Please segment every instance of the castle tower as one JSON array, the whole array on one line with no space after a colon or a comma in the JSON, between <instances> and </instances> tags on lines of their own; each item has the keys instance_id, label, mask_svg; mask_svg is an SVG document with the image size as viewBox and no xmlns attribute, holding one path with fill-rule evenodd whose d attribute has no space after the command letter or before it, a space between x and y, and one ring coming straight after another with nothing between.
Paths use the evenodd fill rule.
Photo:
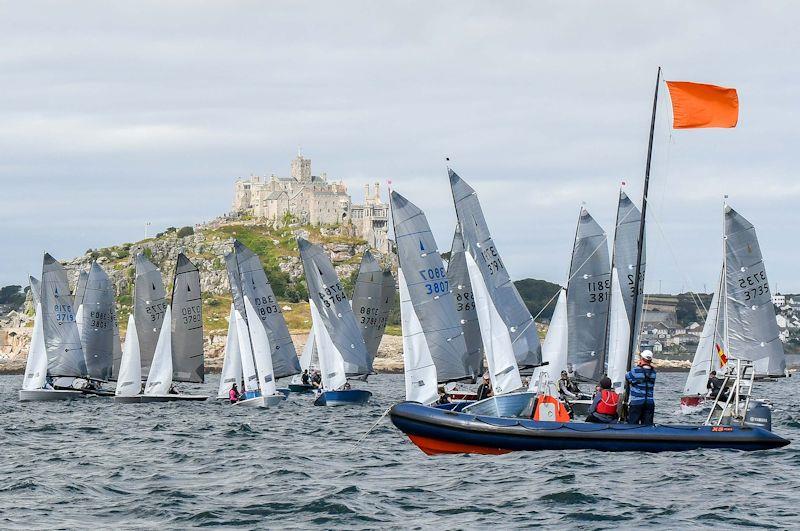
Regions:
<instances>
[{"instance_id":1,"label":"castle tower","mask_svg":"<svg viewBox=\"0 0 800 531\"><path fill-rule=\"evenodd\" d=\"M291 161L291 177L298 181L305 182L311 181L311 160L303 157L299 153L296 158Z\"/></svg>"}]
</instances>

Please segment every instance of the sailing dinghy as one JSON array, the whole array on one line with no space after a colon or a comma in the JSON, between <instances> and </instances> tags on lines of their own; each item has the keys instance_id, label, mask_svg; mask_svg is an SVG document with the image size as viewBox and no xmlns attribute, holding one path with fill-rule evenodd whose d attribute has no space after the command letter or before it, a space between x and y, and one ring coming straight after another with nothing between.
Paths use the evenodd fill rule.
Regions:
<instances>
[{"instance_id":1,"label":"sailing dinghy","mask_svg":"<svg viewBox=\"0 0 800 531\"><path fill-rule=\"evenodd\" d=\"M314 332L313 327L309 332L300 358L301 374L294 375L288 387L291 393L309 393L313 391L315 387L310 383L305 385L302 381L302 374L308 371L309 379L314 371L319 369L319 358L314 339Z\"/></svg>"},{"instance_id":2,"label":"sailing dinghy","mask_svg":"<svg viewBox=\"0 0 800 531\"><path fill-rule=\"evenodd\" d=\"M315 344L318 350L323 389L315 401L315 405L330 406L367 403L372 395L370 391L349 388L348 377L365 377L369 372L369 356L364 339L358 326L351 306L328 255L319 245L315 245L302 238L298 238L298 245L308 288Z\"/></svg>"},{"instance_id":3,"label":"sailing dinghy","mask_svg":"<svg viewBox=\"0 0 800 531\"><path fill-rule=\"evenodd\" d=\"M66 387L57 390L48 382L61 380L66 383L87 378L88 373L73 308L74 300L69 290L66 272L63 266L50 255L46 253L43 260L42 278L38 291L35 279L31 279L35 303L37 299L33 336L23 386L19 393L19 401L45 401L71 399L84 395L80 390Z\"/></svg>"},{"instance_id":4,"label":"sailing dinghy","mask_svg":"<svg viewBox=\"0 0 800 531\"><path fill-rule=\"evenodd\" d=\"M134 327L126 331L126 341L121 364L121 372L114 401L121 403L139 403L207 400L208 396L177 393L172 384L176 381L202 381L203 339L199 270L181 253L178 257L174 280L172 307L164 302L141 299L144 304L141 308L164 308L164 312L154 311L149 326L156 326L157 321L161 322L149 367L147 379L143 391L136 384L135 377L142 378L142 338L150 339L149 333L143 335L138 329L138 324L141 320L134 315L132 322ZM133 287L137 294L151 292L157 295L165 291L154 282L162 277L155 267L141 254L136 257L138 270L145 274L141 277L137 274L137 281L147 281L146 291L139 286ZM138 362L141 371L137 374L131 367ZM180 314L173 317L173 306ZM131 334L136 334L135 341Z\"/></svg>"}]
</instances>

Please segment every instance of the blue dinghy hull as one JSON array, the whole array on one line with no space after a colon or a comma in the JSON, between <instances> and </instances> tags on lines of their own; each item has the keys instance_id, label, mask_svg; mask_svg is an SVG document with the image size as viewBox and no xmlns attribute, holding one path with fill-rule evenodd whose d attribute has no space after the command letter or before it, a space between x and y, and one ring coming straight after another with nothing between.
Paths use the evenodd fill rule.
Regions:
<instances>
[{"instance_id":1,"label":"blue dinghy hull","mask_svg":"<svg viewBox=\"0 0 800 531\"><path fill-rule=\"evenodd\" d=\"M704 448L726 448L750 451L772 449L788 445L789 441L762 428L729 426L679 425L663 425L645 426L621 424L596 424L577 422L568 423L537 421L520 418L503 418L462 413L429 407L413 402L402 402L392 407L390 417L394 425L403 432L426 454L459 453L503 454L515 451L558 450L641 451L645 452L686 451Z\"/></svg>"},{"instance_id":2,"label":"blue dinghy hull","mask_svg":"<svg viewBox=\"0 0 800 531\"><path fill-rule=\"evenodd\" d=\"M314 405L321 406L359 405L363 405L367 403L372 395L372 393L368 391L357 389L349 389L351 390L329 391L323 391L315 400Z\"/></svg>"}]
</instances>

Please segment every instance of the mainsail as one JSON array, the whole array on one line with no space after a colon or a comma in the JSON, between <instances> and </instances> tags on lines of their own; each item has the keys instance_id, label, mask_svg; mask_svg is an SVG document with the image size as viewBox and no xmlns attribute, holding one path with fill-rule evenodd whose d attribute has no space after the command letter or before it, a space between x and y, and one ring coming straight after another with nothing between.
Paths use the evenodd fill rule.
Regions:
<instances>
[{"instance_id":1,"label":"mainsail","mask_svg":"<svg viewBox=\"0 0 800 531\"><path fill-rule=\"evenodd\" d=\"M463 236L464 246L478 267L480 278L470 276L473 292L477 295L478 290L483 288L475 284L482 283L493 307L501 319L510 338L501 340L506 343L510 340L516 362L519 367L534 367L541 363L541 346L534 320L510 278L490 233L476 193L471 187L452 170L448 170L455 208ZM490 340L484 332L489 332L481 322L481 329L485 343ZM503 331L492 329L492 336L496 337ZM488 346L484 344L488 358Z\"/></svg>"},{"instance_id":2,"label":"mainsail","mask_svg":"<svg viewBox=\"0 0 800 531\"><path fill-rule=\"evenodd\" d=\"M229 391L234 383L240 385L243 380L242 361L239 344L236 320L236 313L235 305L231 303L231 309L224 353L224 357L223 366L221 372L218 393L218 398L225 399L229 399Z\"/></svg>"},{"instance_id":3,"label":"mainsail","mask_svg":"<svg viewBox=\"0 0 800 531\"><path fill-rule=\"evenodd\" d=\"M63 266L50 255L46 253L43 260L43 267L41 287L42 320L44 340L48 363L48 374L52 376L83 377L87 376L87 370L73 307L73 298L70 293L66 271Z\"/></svg>"},{"instance_id":4,"label":"mainsail","mask_svg":"<svg viewBox=\"0 0 800 531\"><path fill-rule=\"evenodd\" d=\"M234 247L242 290L242 294L250 299L259 317L269 336L269 340L272 347L272 361L275 378L280 378L296 374L300 371L300 367L297 354L280 307L258 256L239 241L234 241ZM253 326L245 312L240 315L247 317L249 326ZM236 304L236 295L234 290L234 304Z\"/></svg>"},{"instance_id":5,"label":"mainsail","mask_svg":"<svg viewBox=\"0 0 800 531\"><path fill-rule=\"evenodd\" d=\"M444 382L475 378L474 367L468 366L467 359L468 353L455 304L443 263L425 215L418 207L393 190L390 199L400 269L404 271L406 284L415 315L422 327L427 348L435 365L439 383Z\"/></svg>"},{"instance_id":6,"label":"mainsail","mask_svg":"<svg viewBox=\"0 0 800 531\"><path fill-rule=\"evenodd\" d=\"M167 307L166 294L161 273L142 253L138 253L135 258L134 314L140 349L140 358L142 374L148 373L152 361Z\"/></svg>"},{"instance_id":7,"label":"mainsail","mask_svg":"<svg viewBox=\"0 0 800 531\"><path fill-rule=\"evenodd\" d=\"M100 380L110 380L112 373L114 348L115 302L114 288L107 274L95 261L91 266L85 282L80 300L78 326L89 377Z\"/></svg>"},{"instance_id":8,"label":"mainsail","mask_svg":"<svg viewBox=\"0 0 800 531\"><path fill-rule=\"evenodd\" d=\"M606 325L611 286L609 256L605 233L585 208L581 208L572 255L567 293L568 339L568 366L580 380L599 381L605 371Z\"/></svg>"},{"instance_id":9,"label":"mainsail","mask_svg":"<svg viewBox=\"0 0 800 531\"><path fill-rule=\"evenodd\" d=\"M29 277L30 283L35 309L35 315L31 340L28 355L27 357L22 389L27 390L31 390L40 389L44 387L47 375L47 354L44 342L44 337L42 311L40 299L41 287L39 281L33 277Z\"/></svg>"},{"instance_id":10,"label":"mainsail","mask_svg":"<svg viewBox=\"0 0 800 531\"><path fill-rule=\"evenodd\" d=\"M199 269L181 252L177 258L177 262L174 279L171 306L173 314L172 333L173 381L201 383L204 381L204 349L202 306Z\"/></svg>"},{"instance_id":11,"label":"mainsail","mask_svg":"<svg viewBox=\"0 0 800 531\"><path fill-rule=\"evenodd\" d=\"M645 245L642 246L638 303L635 312L633 306L638 241L641 219L641 213L624 192L620 191L613 250L613 267L611 281L611 294L608 318L608 369L607 373L618 392L622 390L629 361L627 356L633 356L635 352L629 352L631 323L635 319L634 329L639 333L642 310L644 278L645 274ZM633 345L639 345L637 340Z\"/></svg>"},{"instance_id":12,"label":"mainsail","mask_svg":"<svg viewBox=\"0 0 800 531\"><path fill-rule=\"evenodd\" d=\"M753 361L756 375L784 376L786 367L785 353L780 339L766 273L754 226L731 207L726 205L724 211L725 269L726 282L725 293L727 316L727 344L731 357Z\"/></svg>"},{"instance_id":13,"label":"mainsail","mask_svg":"<svg viewBox=\"0 0 800 531\"><path fill-rule=\"evenodd\" d=\"M683 392L683 396L704 396L707 391L707 385L710 372L720 368L721 364L719 351L726 352L724 341L724 320L723 287L724 271L721 270L719 280L707 313L706 319Z\"/></svg>"},{"instance_id":14,"label":"mainsail","mask_svg":"<svg viewBox=\"0 0 800 531\"><path fill-rule=\"evenodd\" d=\"M476 310L474 295L467 268L464 243L459 223L457 224L451 248L450 260L448 261L447 276L451 283L451 288L455 300L456 308L464 335L467 352L466 363L472 373L476 375L482 374L484 370L483 363L484 354L479 322Z\"/></svg>"},{"instance_id":15,"label":"mainsail","mask_svg":"<svg viewBox=\"0 0 800 531\"><path fill-rule=\"evenodd\" d=\"M369 373L370 369L369 357L364 340L357 324L353 310L330 260L327 254L320 246L312 244L303 238L298 238L298 245L307 283L310 303L313 303L312 322L321 360L323 349L327 348L325 344L329 338L338 355L344 362L345 373L349 376L364 375Z\"/></svg>"},{"instance_id":16,"label":"mainsail","mask_svg":"<svg viewBox=\"0 0 800 531\"><path fill-rule=\"evenodd\" d=\"M394 280L390 271L383 271L379 264L369 251L365 251L356 281L352 299L353 310L368 352L368 364L369 372L372 373L372 365L385 330L391 305L394 299Z\"/></svg>"}]
</instances>

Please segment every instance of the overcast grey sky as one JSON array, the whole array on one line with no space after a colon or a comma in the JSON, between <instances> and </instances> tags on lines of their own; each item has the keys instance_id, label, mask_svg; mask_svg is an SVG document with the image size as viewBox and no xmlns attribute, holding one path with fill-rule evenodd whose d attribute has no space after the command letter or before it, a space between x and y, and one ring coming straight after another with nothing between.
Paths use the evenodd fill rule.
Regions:
<instances>
[{"instance_id":1,"label":"overcast grey sky","mask_svg":"<svg viewBox=\"0 0 800 531\"><path fill-rule=\"evenodd\" d=\"M800 188L796 170L800 38L796 29L800 5L792 2L248 2L33 2L0 2L0 179L3 197L0 212L0 284L23 283L28 273L39 275L43 250L66 260L93 248L141 239L146 220L157 230L207 220L230 209L234 179L252 174L286 173L299 145L312 160L314 172L345 179L356 201L365 182L393 180L393 186L427 212L441 249L449 248L454 219L444 159L478 192L498 247L513 275L564 282L581 201L607 230L612 231L619 181L626 180L629 193L639 204L656 67L662 64L667 79L699 81L737 87L742 105L738 128L669 132L667 97L660 105L651 191L652 221L649 229L648 288L674 292L713 286L721 259L721 200L726 192L733 206L756 225L773 290L800 292L797 237Z\"/></svg>"}]
</instances>

